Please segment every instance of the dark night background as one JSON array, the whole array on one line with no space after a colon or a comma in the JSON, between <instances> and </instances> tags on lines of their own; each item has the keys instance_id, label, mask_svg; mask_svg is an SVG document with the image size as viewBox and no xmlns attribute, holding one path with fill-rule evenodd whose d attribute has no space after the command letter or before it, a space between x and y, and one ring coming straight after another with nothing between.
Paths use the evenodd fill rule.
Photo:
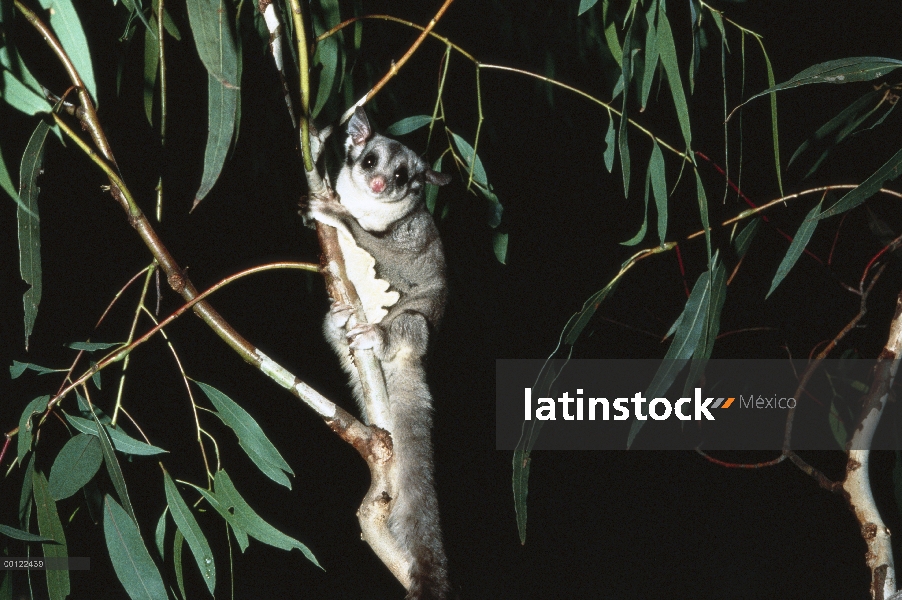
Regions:
<instances>
[{"instance_id":1,"label":"dark night background","mask_svg":"<svg viewBox=\"0 0 902 600\"><path fill-rule=\"evenodd\" d=\"M607 111L581 98L514 74L485 70L481 79L485 119L478 151L505 210L502 229L511 235L506 267L493 258L485 201L466 192L460 175L438 195L451 209L440 225L449 264L451 301L429 365L436 403L435 439L439 498L452 579L462 598L867 598L870 576L858 527L846 504L789 464L757 471L722 469L694 454L635 452L538 453L532 458L527 545L518 543L511 488L511 453L494 450L494 359L548 356L568 318L635 250L620 245L639 228L646 144L632 131L633 175L630 198L623 199L619 157L612 176L602 167ZM293 137L269 58L253 34L245 40L240 139L211 195L188 214L202 171L206 126L206 77L191 40L182 2L171 7L184 39L169 42L170 118L165 154L144 116L141 93L142 35L123 45L124 9L100 2L79 10L90 41L99 88L99 114L126 181L149 216L158 175L162 171L167 198L159 234L200 290L241 269L277 260L318 260L314 236L301 228L295 205L303 190ZM300 556L253 542L243 556L234 549L235 598L400 599L404 592L362 541L354 512L369 484L366 466L308 408L245 364L194 316L183 316L167 330L189 376L222 389L251 413L296 472L291 492L257 472L227 429L207 415L203 422L219 441L223 464L248 502L270 523L308 545L327 571L322 572ZM122 212L101 188L105 177L71 143L65 149L50 136L40 197L45 288L34 334L25 352L14 203L0 200L0 250L5 266L0 291L0 365L17 360L62 368L75 356L64 344L81 340L121 341L127 334L139 288L130 289L97 332L93 325L120 287L151 259ZM714 357L805 357L815 345L836 335L858 310L858 299L838 284L857 281L868 259L880 249L862 208L848 214L829 269L805 257L766 302L766 289L788 244L774 228L794 232L815 196L770 213L728 294L721 331L757 330L728 335L716 345ZM548 74L604 99L611 98L611 65L595 50L582 57L575 44L577 2L472 2L456 1L436 29L482 61ZM680 240L685 277L673 252L643 262L600 310L574 351L578 357L658 357L667 350L660 340L685 304L685 291L705 268L703 241L684 238L699 228L692 176L686 172L671 200L670 239ZM338 364L319 331L328 303L318 276L278 270L246 278L217 293L211 302L245 337L321 392L352 408ZM899 57L900 3L838 1L714 3L727 17L763 35L779 83L814 63L851 56ZM153 443L170 451L162 461L174 477L204 483L190 407L167 346L158 338L133 353L124 392L126 407ZM107 557L102 534L77 495L58 504L72 556L92 556L92 570L73 573L73 598L125 598ZM779 95L782 165L805 138L870 87L870 83L794 89ZM783 173L786 194L822 184L861 182L898 148L898 118L893 114L875 135L856 137L807 182L797 166ZM404 117L431 112L442 45L431 39L367 109L379 129ZM707 26L708 40L691 103L694 148L723 164L723 101L716 29ZM742 190L759 204L779 196L773 166L768 99L758 99L744 113ZM355 97L363 92L367 69L380 76L416 36L400 24L367 21L355 70ZM902 279L894 261L871 296L865 325L842 344L870 358L879 353ZM165 501L159 467L153 459L121 461L143 533L149 542ZM453 56L444 104L449 127L472 142L477 118L472 64ZM12 430L28 400L55 391L61 377L28 373L13 381L0 375L0 429ZM58 94L67 88L63 72L22 18L16 20L15 37L37 79ZM0 105L0 146L12 175L37 120ZM643 124L676 146L680 135L668 93L655 83ZM874 488L890 529L901 530L891 482L892 454L874 455ZM204 512L199 518L218 558L218 597L229 597L228 556L221 520ZM733 195L723 205L723 181L708 163L699 162L715 223L741 211ZM364 10L426 24L439 3L364 2ZM0 484L0 523L14 524L23 469L15 468ZM688 2L667 3L683 71L689 60ZM51 418L41 433L37 464L46 474L66 432ZM759 46L746 39L746 96L768 86ZM739 100L739 36L729 27L730 109ZM840 220L827 220L808 246L821 257L829 254ZM875 197L868 206L898 231L898 201ZM832 476L840 476L844 458L837 452L805 455ZM112 368L93 400L110 409L120 372ZM192 598L207 595L186 547L183 559ZM739 161L738 124L732 122L730 172ZM181 305L164 284L161 316ZM420 152L427 148L423 130L402 140ZM676 180L679 165L666 153L668 185ZM426 152L431 161L443 149L440 135ZM749 462L773 458L763 454L726 457ZM165 576L171 584L171 520ZM726 246L727 232L715 231L715 241ZM116 74L120 59L123 70L118 98ZM654 244L653 230L640 248Z\"/></svg>"}]
</instances>

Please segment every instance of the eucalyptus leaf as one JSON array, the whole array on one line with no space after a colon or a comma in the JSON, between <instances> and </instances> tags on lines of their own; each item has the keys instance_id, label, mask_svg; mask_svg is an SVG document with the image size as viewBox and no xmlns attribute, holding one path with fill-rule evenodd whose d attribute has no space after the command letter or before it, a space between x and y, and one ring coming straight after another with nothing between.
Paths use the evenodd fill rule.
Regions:
<instances>
[{"instance_id":1,"label":"eucalyptus leaf","mask_svg":"<svg viewBox=\"0 0 902 600\"><path fill-rule=\"evenodd\" d=\"M21 161L19 198L27 209L17 208L18 235L20 262L20 273L23 280L31 286L23 296L24 310L25 348L28 349L28 341L34 327L42 292L42 286L39 215L37 199L39 194L37 179L42 169L45 139L51 127L43 119L35 129L27 145Z\"/></svg>"},{"instance_id":2,"label":"eucalyptus leaf","mask_svg":"<svg viewBox=\"0 0 902 600\"><path fill-rule=\"evenodd\" d=\"M805 219L800 226L772 281L770 288L765 297L769 297L779 284L785 277L795 264L807 245L818 223L821 206L820 201L807 215Z\"/></svg>"},{"instance_id":3,"label":"eucalyptus leaf","mask_svg":"<svg viewBox=\"0 0 902 600\"><path fill-rule=\"evenodd\" d=\"M407 134L428 125L432 122L432 117L427 115L417 115L402 119L393 124L386 129L386 135L393 136L398 136Z\"/></svg>"},{"instance_id":4,"label":"eucalyptus leaf","mask_svg":"<svg viewBox=\"0 0 902 600\"><path fill-rule=\"evenodd\" d=\"M681 79L672 31L665 11L663 2L659 2L657 34L658 51L666 74L686 147L691 147L691 132L688 107Z\"/></svg>"},{"instance_id":5,"label":"eucalyptus leaf","mask_svg":"<svg viewBox=\"0 0 902 600\"><path fill-rule=\"evenodd\" d=\"M53 538L37 535L8 526L0 524L0 533L8 537L22 541L29 542L52 543L57 543Z\"/></svg>"},{"instance_id":6,"label":"eucalyptus leaf","mask_svg":"<svg viewBox=\"0 0 902 600\"><path fill-rule=\"evenodd\" d=\"M217 409L217 414L236 434L241 446L260 470L274 481L291 489L291 484L286 474L295 475L290 467L266 436L256 421L242 408L230 398L219 390L201 382L196 382Z\"/></svg>"},{"instance_id":7,"label":"eucalyptus leaf","mask_svg":"<svg viewBox=\"0 0 902 600\"><path fill-rule=\"evenodd\" d=\"M861 204L880 190L885 182L896 179L902 171L902 148L873 174L858 186L844 195L833 205L819 215L817 219L823 219L849 210Z\"/></svg>"},{"instance_id":8,"label":"eucalyptus leaf","mask_svg":"<svg viewBox=\"0 0 902 600\"><path fill-rule=\"evenodd\" d=\"M80 20L71 0L40 0L41 6L50 13L50 25L56 33L60 42L81 78L90 95L97 101L97 91L88 41L86 37Z\"/></svg>"},{"instance_id":9,"label":"eucalyptus leaf","mask_svg":"<svg viewBox=\"0 0 902 600\"><path fill-rule=\"evenodd\" d=\"M115 449L126 454L147 456L166 453L168 451L135 439L125 433L118 427L114 428L108 425L104 425L105 431L109 436ZM90 420L67 414L65 416L68 422L81 432L88 435L97 436L97 429L95 423Z\"/></svg>"},{"instance_id":10,"label":"eucalyptus leaf","mask_svg":"<svg viewBox=\"0 0 902 600\"><path fill-rule=\"evenodd\" d=\"M30 450L33 436L33 416L41 414L46 410L50 397L48 394L34 399L28 404L20 417L18 428L17 440L18 460L21 465L26 453Z\"/></svg>"},{"instance_id":11,"label":"eucalyptus leaf","mask_svg":"<svg viewBox=\"0 0 902 600\"><path fill-rule=\"evenodd\" d=\"M74 494L90 481L98 471L102 463L103 456L99 441L96 436L87 435L82 433L71 438L62 448L56 458L50 471L49 484L49 491L54 500L61 500Z\"/></svg>"},{"instance_id":12,"label":"eucalyptus leaf","mask_svg":"<svg viewBox=\"0 0 902 600\"><path fill-rule=\"evenodd\" d=\"M176 525L188 543L203 578L211 595L213 594L216 582L216 571L211 548L197 522L178 490L170 475L164 469L164 484L167 501L170 512Z\"/></svg>"},{"instance_id":13,"label":"eucalyptus leaf","mask_svg":"<svg viewBox=\"0 0 902 600\"><path fill-rule=\"evenodd\" d=\"M147 549L137 525L133 519L111 496L107 495L104 502L104 534L109 555L117 576L119 580L132 600L160 600L168 597L163 580Z\"/></svg>"},{"instance_id":14,"label":"eucalyptus leaf","mask_svg":"<svg viewBox=\"0 0 902 600\"><path fill-rule=\"evenodd\" d=\"M51 538L55 543L42 543L42 550L45 558L64 558L68 556L65 534L57 511L57 507L49 492L47 478L39 471L34 471L32 481L39 531L42 537ZM69 572L65 570L49 570L45 571L50 600L64 600L71 592L70 587Z\"/></svg>"},{"instance_id":15,"label":"eucalyptus leaf","mask_svg":"<svg viewBox=\"0 0 902 600\"><path fill-rule=\"evenodd\" d=\"M10 366L10 376L12 380L22 375L27 370L33 370L40 374L47 374L61 372L67 372L67 369L53 369L30 363L24 363L14 360L12 366Z\"/></svg>"},{"instance_id":16,"label":"eucalyptus leaf","mask_svg":"<svg viewBox=\"0 0 902 600\"><path fill-rule=\"evenodd\" d=\"M855 82L868 81L881 77L902 66L902 60L878 57L853 57L828 61L807 68L785 82L771 86L749 98L746 102L766 94L771 94L778 91L810 84L821 83L841 84Z\"/></svg>"},{"instance_id":17,"label":"eucalyptus leaf","mask_svg":"<svg viewBox=\"0 0 902 600\"><path fill-rule=\"evenodd\" d=\"M195 195L192 210L210 191L218 179L230 148L235 126L238 92L236 88L224 86L211 73L208 77L208 134L204 158L204 169L201 184Z\"/></svg>"}]
</instances>

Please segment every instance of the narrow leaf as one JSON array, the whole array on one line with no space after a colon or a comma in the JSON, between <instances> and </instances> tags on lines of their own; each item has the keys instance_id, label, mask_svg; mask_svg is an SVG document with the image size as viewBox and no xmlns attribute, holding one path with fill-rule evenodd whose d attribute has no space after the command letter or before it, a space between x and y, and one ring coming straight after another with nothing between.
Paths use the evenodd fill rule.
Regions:
<instances>
[{"instance_id":1,"label":"narrow leaf","mask_svg":"<svg viewBox=\"0 0 902 600\"><path fill-rule=\"evenodd\" d=\"M215 477L216 496L225 509L233 508L235 517L242 527L249 535L262 542L284 550L295 548L299 549L305 557L318 567L322 568L314 556L306 546L297 540L281 532L266 522L247 504L234 487L229 477L225 471L219 471Z\"/></svg>"},{"instance_id":2,"label":"narrow leaf","mask_svg":"<svg viewBox=\"0 0 902 600\"><path fill-rule=\"evenodd\" d=\"M829 153L831 149L845 139L871 115L878 106L877 102L884 92L880 90L871 90L870 92L862 96L822 126L794 152L788 164L790 165L807 149L813 144L827 144L806 175L810 175L814 172Z\"/></svg>"},{"instance_id":3,"label":"narrow leaf","mask_svg":"<svg viewBox=\"0 0 902 600\"><path fill-rule=\"evenodd\" d=\"M525 544L526 538L527 510L528 483L531 460L529 452L519 449L513 453L513 491L515 506L516 520L521 544Z\"/></svg>"},{"instance_id":4,"label":"narrow leaf","mask_svg":"<svg viewBox=\"0 0 902 600\"><path fill-rule=\"evenodd\" d=\"M104 502L104 534L109 555L115 571L119 580L132 600L157 600L168 598L162 578L147 549L135 521L111 496L107 495Z\"/></svg>"},{"instance_id":5,"label":"narrow leaf","mask_svg":"<svg viewBox=\"0 0 902 600\"><path fill-rule=\"evenodd\" d=\"M825 83L838 84L874 80L902 66L902 61L895 59L876 57L851 57L817 64L802 71L787 81L771 86L765 90L749 98L746 102L766 94L771 94L777 91L817 83Z\"/></svg>"},{"instance_id":6,"label":"narrow leaf","mask_svg":"<svg viewBox=\"0 0 902 600\"><path fill-rule=\"evenodd\" d=\"M603 7L603 18L605 38L609 50L619 67L622 63L622 50L617 33L617 26L613 18L612 11L610 4L610 0L604 0Z\"/></svg>"},{"instance_id":7,"label":"narrow leaf","mask_svg":"<svg viewBox=\"0 0 902 600\"><path fill-rule=\"evenodd\" d=\"M139 455L153 455L167 453L168 451L135 439L127 435L119 428L114 428L108 425L104 425L105 429L110 438L115 449L126 454ZM81 432L93 436L97 436L97 429L94 422L86 419L66 414L65 416L68 422Z\"/></svg>"},{"instance_id":8,"label":"narrow leaf","mask_svg":"<svg viewBox=\"0 0 902 600\"><path fill-rule=\"evenodd\" d=\"M179 530L186 539L205 582L211 595L214 591L216 580L215 565L210 547L194 516L178 491L177 487L168 472L164 471L164 480L167 502L174 521Z\"/></svg>"},{"instance_id":9,"label":"narrow leaf","mask_svg":"<svg viewBox=\"0 0 902 600\"><path fill-rule=\"evenodd\" d=\"M402 119L393 124L386 129L386 135L394 136L398 136L406 134L428 125L432 122L432 117L427 115L417 115Z\"/></svg>"},{"instance_id":10,"label":"narrow leaf","mask_svg":"<svg viewBox=\"0 0 902 600\"><path fill-rule=\"evenodd\" d=\"M102 350L110 348L125 345L121 342L110 343L90 342L76 342L68 344L68 347L75 350L85 351L90 352L98 350Z\"/></svg>"},{"instance_id":11,"label":"narrow leaf","mask_svg":"<svg viewBox=\"0 0 902 600\"><path fill-rule=\"evenodd\" d=\"M236 538L236 540L242 553L247 549L249 542L247 533L242 527L242 525L236 517L224 506L217 500L216 496L207 490L195 485L188 483L193 486L222 517L228 523Z\"/></svg>"},{"instance_id":12,"label":"narrow leaf","mask_svg":"<svg viewBox=\"0 0 902 600\"><path fill-rule=\"evenodd\" d=\"M182 532L178 529L176 529L173 541L173 561L177 584L182 598L187 598L184 585L183 568L182 554L184 538Z\"/></svg>"},{"instance_id":13,"label":"narrow leaf","mask_svg":"<svg viewBox=\"0 0 902 600\"><path fill-rule=\"evenodd\" d=\"M737 254L740 259L744 257L754 237L761 222L761 218L754 218L749 224L745 226L736 238L734 244L735 249Z\"/></svg>"},{"instance_id":14,"label":"narrow leaf","mask_svg":"<svg viewBox=\"0 0 902 600\"><path fill-rule=\"evenodd\" d=\"M620 155L624 187L624 197L628 196L631 176L629 146L628 148L628 108L629 92L633 78L632 60L634 55L633 51L633 33L636 23L635 18L631 23L624 40L622 61L621 66L623 85L621 116L619 124L618 139L618 147Z\"/></svg>"},{"instance_id":15,"label":"narrow leaf","mask_svg":"<svg viewBox=\"0 0 902 600\"><path fill-rule=\"evenodd\" d=\"M34 424L32 418L35 415L40 415L46 410L50 397L50 395L37 397L28 404L20 417L18 428L17 440L18 460L21 465L26 454L31 448Z\"/></svg>"},{"instance_id":16,"label":"narrow leaf","mask_svg":"<svg viewBox=\"0 0 902 600\"><path fill-rule=\"evenodd\" d=\"M187 0L189 20L198 53L210 76L221 84L221 87L237 90L239 83L237 79L237 58L228 9L223 0Z\"/></svg>"},{"instance_id":17,"label":"narrow leaf","mask_svg":"<svg viewBox=\"0 0 902 600\"><path fill-rule=\"evenodd\" d=\"M21 210L23 210L31 216L38 216L30 212L29 208L20 199L10 176L1 152L0 153L0 189L2 189L14 200Z\"/></svg>"},{"instance_id":18,"label":"narrow leaf","mask_svg":"<svg viewBox=\"0 0 902 600\"><path fill-rule=\"evenodd\" d=\"M26 531L30 529L30 523L31 511L33 503L33 478L35 458L35 454L32 454L24 473L23 484L20 494L20 498L18 514L20 527Z\"/></svg>"},{"instance_id":19,"label":"narrow leaf","mask_svg":"<svg viewBox=\"0 0 902 600\"><path fill-rule=\"evenodd\" d=\"M769 297L779 284L785 277L792 268L804 250L814 231L818 223L821 203L818 203L807 215L793 239L787 252L778 268L766 297Z\"/></svg>"},{"instance_id":20,"label":"narrow leaf","mask_svg":"<svg viewBox=\"0 0 902 600\"><path fill-rule=\"evenodd\" d=\"M166 531L166 516L169 510L168 506L164 508L164 509L158 521L155 531L155 542L160 558L165 560L164 546Z\"/></svg>"},{"instance_id":21,"label":"narrow leaf","mask_svg":"<svg viewBox=\"0 0 902 600\"><path fill-rule=\"evenodd\" d=\"M37 179L41 172L44 153L44 144L50 127L43 119L35 129L27 145L21 161L19 197L27 209L18 208L17 213L20 262L20 273L23 280L32 287L25 292L23 299L25 319L25 348L28 349L28 341L33 329L42 293L40 241L40 233L37 202L39 193Z\"/></svg>"},{"instance_id":22,"label":"narrow leaf","mask_svg":"<svg viewBox=\"0 0 902 600\"><path fill-rule=\"evenodd\" d=\"M50 12L50 25L55 31L60 42L82 79L90 95L97 101L97 92L93 69L88 42L81 24L80 20L71 0L40 0L41 7Z\"/></svg>"},{"instance_id":23,"label":"narrow leaf","mask_svg":"<svg viewBox=\"0 0 902 600\"><path fill-rule=\"evenodd\" d=\"M104 460L115 490L125 508L134 522L135 518L134 510L131 504L127 489L121 469L113 451L112 445L96 415L94 415L95 423L95 430L100 442Z\"/></svg>"},{"instance_id":24,"label":"narrow leaf","mask_svg":"<svg viewBox=\"0 0 902 600\"><path fill-rule=\"evenodd\" d=\"M657 13L656 2L650 3L646 16L647 26L645 44L644 48L645 60L643 71L644 73L640 95L640 102L641 110L645 110L655 72L659 61L659 50L657 40L657 29L655 25L655 17Z\"/></svg>"},{"instance_id":25,"label":"narrow leaf","mask_svg":"<svg viewBox=\"0 0 902 600\"><path fill-rule=\"evenodd\" d=\"M84 434L78 434L70 439L63 447L57 456L50 471L49 486L50 493L54 500L61 500L74 494L90 481L99 469L103 459L103 455L97 437Z\"/></svg>"},{"instance_id":26,"label":"narrow leaf","mask_svg":"<svg viewBox=\"0 0 902 600\"><path fill-rule=\"evenodd\" d=\"M630 239L620 244L628 247L637 245L643 240L647 232L648 220L648 208L651 185L651 171L650 169L646 171L644 191L643 199L644 197L644 206L643 215L639 231Z\"/></svg>"},{"instance_id":27,"label":"narrow leaf","mask_svg":"<svg viewBox=\"0 0 902 600\"><path fill-rule=\"evenodd\" d=\"M659 2L657 37L659 54L666 74L686 147L691 147L691 133L688 107L680 75L674 40L670 25L665 11L663 2Z\"/></svg>"},{"instance_id":28,"label":"narrow leaf","mask_svg":"<svg viewBox=\"0 0 902 600\"><path fill-rule=\"evenodd\" d=\"M196 194L192 209L208 194L217 180L222 169L230 147L234 130L238 92L237 88L224 86L211 73L208 77L208 135L204 159L204 170L200 186Z\"/></svg>"},{"instance_id":29,"label":"narrow leaf","mask_svg":"<svg viewBox=\"0 0 902 600\"><path fill-rule=\"evenodd\" d=\"M581 0L578 9L578 16L583 14L590 9L596 4L598 0Z\"/></svg>"},{"instance_id":30,"label":"narrow leaf","mask_svg":"<svg viewBox=\"0 0 902 600\"><path fill-rule=\"evenodd\" d=\"M18 377L27 370L33 370L40 374L45 374L61 372L67 372L67 369L53 369L29 363L24 363L14 360L13 364L10 368L10 375L12 380Z\"/></svg>"},{"instance_id":31,"label":"narrow leaf","mask_svg":"<svg viewBox=\"0 0 902 600\"><path fill-rule=\"evenodd\" d=\"M695 170L697 197L699 207L701 224L705 233L706 246L709 265L712 261L712 255L711 236L708 213L708 205L704 187L697 169Z\"/></svg>"},{"instance_id":32,"label":"narrow leaf","mask_svg":"<svg viewBox=\"0 0 902 600\"><path fill-rule=\"evenodd\" d=\"M885 182L893 180L898 177L902 168L902 150L899 150L883 165L873 174L857 187L851 190L832 206L819 215L819 219L825 218L836 215L851 209L859 205L879 191Z\"/></svg>"},{"instance_id":33,"label":"narrow leaf","mask_svg":"<svg viewBox=\"0 0 902 600\"><path fill-rule=\"evenodd\" d=\"M47 100L17 79L10 71L2 70L0 73L0 81L2 81L2 86L0 96L4 100L12 107L28 115L49 112L51 106Z\"/></svg>"},{"instance_id":34,"label":"narrow leaf","mask_svg":"<svg viewBox=\"0 0 902 600\"><path fill-rule=\"evenodd\" d=\"M219 390L201 382L196 382L204 392L217 409L217 414L237 435L240 445L257 466L269 477L278 483L291 489L290 481L286 474L294 474L290 467L266 436L258 424L247 412L231 399Z\"/></svg>"},{"instance_id":35,"label":"narrow leaf","mask_svg":"<svg viewBox=\"0 0 902 600\"><path fill-rule=\"evenodd\" d=\"M508 245L508 233L494 232L493 235L493 247L496 258L500 264L506 264L506 260Z\"/></svg>"},{"instance_id":36,"label":"narrow leaf","mask_svg":"<svg viewBox=\"0 0 902 600\"><path fill-rule=\"evenodd\" d=\"M712 287L712 277L710 271L706 271L697 280L683 310L674 325L675 330L674 339L667 351L663 361L654 376L644 396L651 398L661 397L670 387L688 360L696 351L707 320ZM636 436L642 428L644 421L634 420L627 439L627 448L631 447Z\"/></svg>"},{"instance_id":37,"label":"narrow leaf","mask_svg":"<svg viewBox=\"0 0 902 600\"><path fill-rule=\"evenodd\" d=\"M614 159L616 146L616 134L613 123L613 117L611 116L608 129L605 138L606 148L604 152L604 163L606 168L609 173L612 173Z\"/></svg>"},{"instance_id":38,"label":"narrow leaf","mask_svg":"<svg viewBox=\"0 0 902 600\"><path fill-rule=\"evenodd\" d=\"M657 215L658 236L661 244L665 243L667 231L668 213L667 199L668 195L668 189L666 183L666 176L664 158L658 143L653 140L653 148L649 166L649 171L651 175L652 188L654 193Z\"/></svg>"},{"instance_id":39,"label":"narrow leaf","mask_svg":"<svg viewBox=\"0 0 902 600\"><path fill-rule=\"evenodd\" d=\"M157 34L156 30L157 26L156 22L153 18L151 28L145 30L144 40L143 99L146 119L149 125L153 126L153 105L154 101L156 84L159 68L159 48Z\"/></svg>"},{"instance_id":40,"label":"narrow leaf","mask_svg":"<svg viewBox=\"0 0 902 600\"><path fill-rule=\"evenodd\" d=\"M36 535L28 532L5 525L0 524L0 534L6 535L8 537L27 542L39 542L56 543L53 538Z\"/></svg>"},{"instance_id":41,"label":"narrow leaf","mask_svg":"<svg viewBox=\"0 0 902 600\"><path fill-rule=\"evenodd\" d=\"M330 97L335 83L339 59L339 50L338 41L333 36L323 40L318 43L316 53L314 57L314 64L318 63L322 65L318 87L315 98L315 104L310 115L311 119L316 117L320 112Z\"/></svg>"},{"instance_id":42,"label":"narrow leaf","mask_svg":"<svg viewBox=\"0 0 902 600\"><path fill-rule=\"evenodd\" d=\"M34 471L32 481L38 524L41 536L50 538L56 542L42 544L43 555L47 558L66 558L68 554L64 531L58 515L56 504L50 496L47 480L41 471ZM46 570L46 576L49 595L51 600L64 600L70 593L70 583L68 570Z\"/></svg>"}]
</instances>

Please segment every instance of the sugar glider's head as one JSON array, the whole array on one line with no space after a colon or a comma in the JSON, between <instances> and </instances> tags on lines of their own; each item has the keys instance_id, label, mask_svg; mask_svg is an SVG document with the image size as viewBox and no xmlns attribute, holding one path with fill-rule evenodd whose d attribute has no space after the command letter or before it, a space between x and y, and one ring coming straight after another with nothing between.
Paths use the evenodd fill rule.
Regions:
<instances>
[{"instance_id":1,"label":"sugar glider's head","mask_svg":"<svg viewBox=\"0 0 902 600\"><path fill-rule=\"evenodd\" d=\"M444 185L450 182L451 176L436 172L414 152L399 142L375 133L372 129L362 107L357 107L348 124L348 137L346 143L346 168L350 170L350 178L353 184L359 191L380 202L387 203L400 203L413 205L421 199L425 183Z\"/></svg>"}]
</instances>

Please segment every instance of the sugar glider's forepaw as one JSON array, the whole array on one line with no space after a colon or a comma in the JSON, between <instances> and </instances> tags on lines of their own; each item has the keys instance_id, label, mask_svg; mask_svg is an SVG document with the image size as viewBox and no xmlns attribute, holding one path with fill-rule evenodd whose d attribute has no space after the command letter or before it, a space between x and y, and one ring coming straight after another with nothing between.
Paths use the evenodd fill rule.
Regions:
<instances>
[{"instance_id":1,"label":"sugar glider's forepaw","mask_svg":"<svg viewBox=\"0 0 902 600\"><path fill-rule=\"evenodd\" d=\"M363 349L372 349L377 356L381 355L383 350L385 333L383 328L377 324L366 323L355 326L346 334L351 348L356 350Z\"/></svg>"},{"instance_id":2,"label":"sugar glider's forepaw","mask_svg":"<svg viewBox=\"0 0 902 600\"><path fill-rule=\"evenodd\" d=\"M336 201L328 200L324 200L314 194L307 198L306 207L304 207L304 215L305 219L312 219L337 228L344 228L343 219L347 218L350 214L346 207Z\"/></svg>"},{"instance_id":3,"label":"sugar glider's forepaw","mask_svg":"<svg viewBox=\"0 0 902 600\"><path fill-rule=\"evenodd\" d=\"M337 328L342 328L345 326L354 310L352 305L342 303L338 301L334 301L330 307L329 318L333 326Z\"/></svg>"},{"instance_id":4,"label":"sugar glider's forepaw","mask_svg":"<svg viewBox=\"0 0 902 600\"><path fill-rule=\"evenodd\" d=\"M311 156L313 162L316 163L320 156L326 140L332 132L333 128L331 125L324 128L320 131L317 131L314 127L310 126L310 134Z\"/></svg>"}]
</instances>

